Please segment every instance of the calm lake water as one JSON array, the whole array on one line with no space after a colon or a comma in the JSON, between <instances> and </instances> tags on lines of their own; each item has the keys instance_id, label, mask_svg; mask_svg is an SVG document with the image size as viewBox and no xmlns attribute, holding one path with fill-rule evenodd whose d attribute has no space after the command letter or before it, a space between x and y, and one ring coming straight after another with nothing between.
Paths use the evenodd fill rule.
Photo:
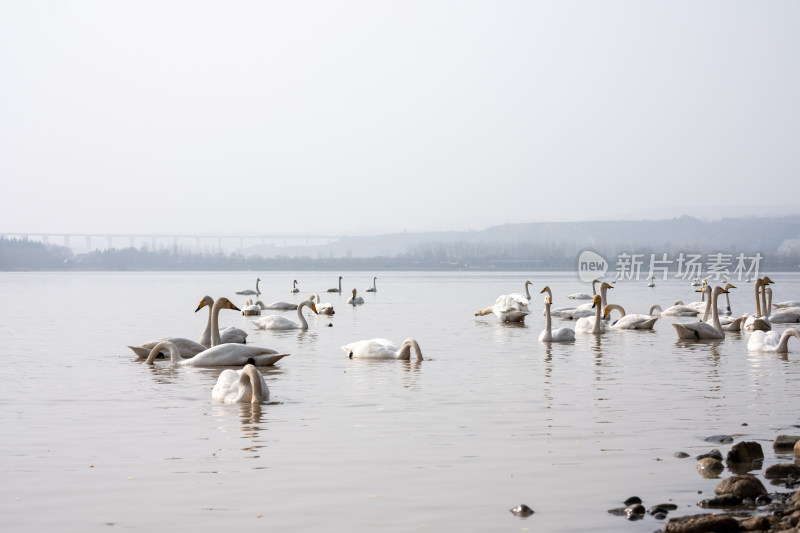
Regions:
<instances>
[{"instance_id":1,"label":"calm lake water","mask_svg":"<svg viewBox=\"0 0 800 533\"><path fill-rule=\"evenodd\" d=\"M731 445L709 444L704 438L722 433L762 443L768 464L794 460L772 452L776 434L799 434L800 345L791 342L789 355L747 353L747 334L730 334L720 342L680 344L671 323L696 319L661 317L652 332L612 331L602 336L579 335L575 343L544 345L537 341L544 324L541 288L548 283L554 291L554 307L568 305L567 293L592 291L572 273L470 273L342 272L344 294L328 294L339 272L193 272L189 273L0 273L0 288L5 301L0 322L1 389L0 506L4 531L218 531L222 530L317 531L596 531L651 532L665 524L650 517L634 523L606 512L636 494L648 505L670 501L680 507L671 516L697 513L696 501L710 496L719 480L700 477L693 458L675 459L677 450L695 456L716 447L726 454ZM255 286L255 277L261 277L261 301L299 301L315 291L336 307L335 317L309 317L309 331L280 333L251 329L249 318L231 310L220 313L221 326L237 325L250 331L249 342L292 353L265 373L272 400L261 407L215 404L210 392L221 369L138 365L126 346L169 335L198 339L205 325L207 310L193 313L202 295L228 296L240 307L247 297L233 292ZM651 305L700 300L687 280L656 281L655 289L642 282L618 282L608 297L631 313L646 313ZM423 362L348 360L341 345L374 337L418 339L425 357ZM474 317L475 310L493 304L497 295L523 291L524 280L532 280L533 309L524 326L497 323L495 316ZM800 300L799 276L771 274L776 300ZM752 286L742 281L730 296L734 315L754 311ZM529 519L516 518L508 509L524 502L536 511ZM355 308L344 303L354 287L367 302ZM378 293L365 293L376 274ZM264 311L296 319L295 312ZM296 278L300 294L288 292ZM575 325L555 319L554 326Z\"/></svg>"}]
</instances>

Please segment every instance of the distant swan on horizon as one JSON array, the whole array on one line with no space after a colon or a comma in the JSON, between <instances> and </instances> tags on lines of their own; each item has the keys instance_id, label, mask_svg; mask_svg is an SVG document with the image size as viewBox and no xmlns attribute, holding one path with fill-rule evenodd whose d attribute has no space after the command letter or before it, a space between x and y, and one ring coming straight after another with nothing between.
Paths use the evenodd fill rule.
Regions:
<instances>
[{"instance_id":1,"label":"distant swan on horizon","mask_svg":"<svg viewBox=\"0 0 800 533\"><path fill-rule=\"evenodd\" d=\"M293 288L288 292L292 293L296 293L300 291L299 290L297 287L297 280L293 280Z\"/></svg>"},{"instance_id":2,"label":"distant swan on horizon","mask_svg":"<svg viewBox=\"0 0 800 533\"><path fill-rule=\"evenodd\" d=\"M373 286L370 288L366 289L366 292L377 292L376 283L376 281L377 277L373 277Z\"/></svg>"},{"instance_id":3,"label":"distant swan on horizon","mask_svg":"<svg viewBox=\"0 0 800 533\"><path fill-rule=\"evenodd\" d=\"M259 287L260 278L257 278L256 284L256 288L255 290L249 289L238 291L234 294L245 295L260 295L261 293Z\"/></svg>"},{"instance_id":4,"label":"distant swan on horizon","mask_svg":"<svg viewBox=\"0 0 800 533\"><path fill-rule=\"evenodd\" d=\"M327 290L327 292L332 293L341 293L342 276L339 276L338 281L338 288L331 288Z\"/></svg>"},{"instance_id":5,"label":"distant swan on horizon","mask_svg":"<svg viewBox=\"0 0 800 533\"><path fill-rule=\"evenodd\" d=\"M354 289L352 289L352 295L346 302L346 303L354 305L362 304L365 302L364 301L363 297L357 296L357 291L354 287Z\"/></svg>"}]
</instances>

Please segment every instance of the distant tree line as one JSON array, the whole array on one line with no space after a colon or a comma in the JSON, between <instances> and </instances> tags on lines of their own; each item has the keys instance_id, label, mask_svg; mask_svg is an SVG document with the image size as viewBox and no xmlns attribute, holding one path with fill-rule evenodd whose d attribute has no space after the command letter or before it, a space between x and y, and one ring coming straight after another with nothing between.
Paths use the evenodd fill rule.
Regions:
<instances>
[{"instance_id":1,"label":"distant tree line","mask_svg":"<svg viewBox=\"0 0 800 533\"><path fill-rule=\"evenodd\" d=\"M0 238L0 271L42 270L164 270L169 271L192 270L471 270L497 270L520 271L543 270L575 270L578 254L585 249L590 249L604 256L609 262L609 270L614 271L619 255L641 253L643 261L652 260L651 253L667 254L674 262L683 252L712 253L720 250L699 250L697 245L663 242L658 249L646 249L639 243L608 243L568 241L555 238L529 238L497 234L494 239L451 238L444 240L427 240L409 243L404 253L383 256L361 257L349 254L343 257L280 256L264 257L258 255L226 254L222 252L200 253L177 246L155 250L144 248L113 248L74 255L69 248L23 239ZM761 270L797 270L800 262L800 241L793 241L791 246L786 242L778 249L761 252ZM741 250L731 248L727 253L735 254ZM735 255L730 260L733 268Z\"/></svg>"}]
</instances>

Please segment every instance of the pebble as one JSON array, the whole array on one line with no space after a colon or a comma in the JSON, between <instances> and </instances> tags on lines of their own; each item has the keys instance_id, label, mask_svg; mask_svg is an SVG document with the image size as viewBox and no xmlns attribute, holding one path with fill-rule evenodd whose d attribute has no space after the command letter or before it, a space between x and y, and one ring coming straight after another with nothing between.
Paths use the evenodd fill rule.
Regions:
<instances>
[{"instance_id":1,"label":"pebble","mask_svg":"<svg viewBox=\"0 0 800 533\"><path fill-rule=\"evenodd\" d=\"M715 435L704 438L704 441L709 442L720 444L729 444L733 443L733 437L729 435Z\"/></svg>"},{"instance_id":2,"label":"pebble","mask_svg":"<svg viewBox=\"0 0 800 533\"><path fill-rule=\"evenodd\" d=\"M527 517L535 513L531 508L524 504L522 504L509 510L510 512L516 516L521 517Z\"/></svg>"}]
</instances>

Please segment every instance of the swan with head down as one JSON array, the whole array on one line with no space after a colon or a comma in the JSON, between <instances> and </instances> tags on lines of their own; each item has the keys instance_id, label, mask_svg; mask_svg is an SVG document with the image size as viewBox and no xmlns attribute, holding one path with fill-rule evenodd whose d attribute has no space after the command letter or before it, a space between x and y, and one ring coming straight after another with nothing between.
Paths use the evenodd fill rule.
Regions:
<instances>
[{"instance_id":1,"label":"swan with head down","mask_svg":"<svg viewBox=\"0 0 800 533\"><path fill-rule=\"evenodd\" d=\"M593 291L591 295L586 293L572 293L567 296L568 299L582 299L591 300L596 293L597 295L596 288L596 284L601 282L597 279L592 280L592 291Z\"/></svg>"},{"instance_id":2,"label":"swan with head down","mask_svg":"<svg viewBox=\"0 0 800 533\"><path fill-rule=\"evenodd\" d=\"M348 355L349 359L387 359L410 360L412 350L416 357L416 361L423 361L422 353L418 342L412 338L405 339L400 346L389 340L381 338L374 339L357 341L341 347Z\"/></svg>"},{"instance_id":3,"label":"swan with head down","mask_svg":"<svg viewBox=\"0 0 800 533\"><path fill-rule=\"evenodd\" d=\"M269 399L270 392L262 374L251 364L247 364L240 370L226 369L221 372L215 385L212 390L212 399L217 402L228 403L244 403L261 404Z\"/></svg>"},{"instance_id":4,"label":"swan with head down","mask_svg":"<svg viewBox=\"0 0 800 533\"><path fill-rule=\"evenodd\" d=\"M204 367L225 366L242 366L248 363L258 366L271 366L284 357L291 355L287 353L279 354L274 350L255 346L230 343L213 346L189 359L182 358L176 346L169 341L162 341L153 347L144 364L153 364L159 353L168 352L171 363L175 365Z\"/></svg>"},{"instance_id":5,"label":"swan with head down","mask_svg":"<svg viewBox=\"0 0 800 533\"><path fill-rule=\"evenodd\" d=\"M629 329L652 330L655 323L659 318L650 314L626 314L625 309L621 306L617 304L609 304L604 309L603 315L605 320L610 317L611 312L615 310L619 312L621 316L610 324L611 329ZM653 309L651 306L651 314Z\"/></svg>"},{"instance_id":6,"label":"swan with head down","mask_svg":"<svg viewBox=\"0 0 800 533\"><path fill-rule=\"evenodd\" d=\"M328 302L320 303L320 299L318 293L311 293L307 299L315 303L318 315L335 315L333 304Z\"/></svg>"},{"instance_id":7,"label":"swan with head down","mask_svg":"<svg viewBox=\"0 0 800 533\"><path fill-rule=\"evenodd\" d=\"M781 334L775 331L766 332L759 330L753 332L748 341L748 351L757 351L783 353L788 353L788 343L790 338L793 337L800 339L800 331L796 328L788 328Z\"/></svg>"},{"instance_id":8,"label":"swan with head down","mask_svg":"<svg viewBox=\"0 0 800 533\"><path fill-rule=\"evenodd\" d=\"M478 310L474 316L483 316L493 314L502 322L515 322L522 323L527 315L530 314L526 306L523 306L520 302L508 295L501 295L496 301L494 305Z\"/></svg>"},{"instance_id":9,"label":"swan with head down","mask_svg":"<svg viewBox=\"0 0 800 533\"><path fill-rule=\"evenodd\" d=\"M297 329L308 330L308 323L302 312L304 307L309 307L316 315L317 311L314 302L307 300L303 300L297 307L297 312L299 323L293 321L285 317L277 315L270 315L251 321L258 329L273 330L290 330Z\"/></svg>"}]
</instances>

